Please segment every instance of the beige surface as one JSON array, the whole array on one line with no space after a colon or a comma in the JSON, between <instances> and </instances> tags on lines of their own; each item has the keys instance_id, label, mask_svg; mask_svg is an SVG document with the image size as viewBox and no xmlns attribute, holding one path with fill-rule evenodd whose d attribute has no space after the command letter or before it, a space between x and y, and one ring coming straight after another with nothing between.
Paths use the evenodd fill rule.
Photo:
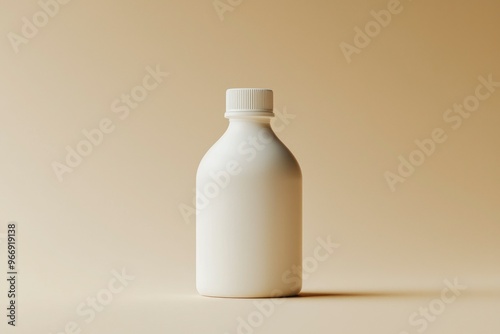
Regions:
<instances>
[{"instance_id":1,"label":"beige surface","mask_svg":"<svg viewBox=\"0 0 500 334\"><path fill-rule=\"evenodd\" d=\"M500 329L500 260L500 131L500 89L492 92L456 130L442 118L449 109L476 93L480 77L500 82L500 26L498 1L401 1L399 7L388 1L244 1L224 13L222 22L210 1L70 1L15 53L7 34L21 34L22 17L30 18L41 9L37 1L1 1L0 30L5 37L0 41L0 233L5 233L7 221L19 223L19 326L8 333L59 333L72 320L86 333L216 333L237 333L237 316L245 317L254 310L253 300L211 300L194 295L194 220L186 223L179 211L179 204L190 205L194 194L194 175L201 156L222 133L228 123L223 117L226 87L269 87L275 91L275 106L283 117L274 126L301 164L304 178L304 257L313 256L318 238L330 237L339 245L328 259L311 268L303 291L334 296L288 299L254 333L401 333L417 333L420 327L409 324L409 316L439 297L445 281L456 279L468 288L425 328L425 333L497 333ZM415 172L391 191L383 173L397 171L399 154L407 158L417 147L415 141L431 137L434 128L441 128L447 137ZM82 162L59 180L53 170L53 161L64 162L67 145L74 149L85 138L81 130L100 126L109 132ZM339 45L354 44L355 30L374 20L369 11L389 8L399 13L348 62ZM105 295L113 273L123 269L134 277L89 324L75 309L93 295ZM128 115L121 94L140 93L144 78L157 67L170 75L158 77L159 84L147 79L148 95ZM6 281L0 280L0 304L6 304ZM0 268L5 268L5 241L0 239ZM3 313L0 328L7 328Z\"/></svg>"}]
</instances>

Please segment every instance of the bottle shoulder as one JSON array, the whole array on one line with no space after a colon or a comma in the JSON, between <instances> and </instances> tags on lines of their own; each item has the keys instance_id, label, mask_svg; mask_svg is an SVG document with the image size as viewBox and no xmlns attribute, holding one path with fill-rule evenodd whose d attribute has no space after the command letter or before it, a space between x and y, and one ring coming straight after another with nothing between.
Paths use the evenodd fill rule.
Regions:
<instances>
[{"instance_id":1,"label":"bottle shoulder","mask_svg":"<svg viewBox=\"0 0 500 334\"><path fill-rule=\"evenodd\" d=\"M286 171L293 174L301 176L301 171L299 163L293 154L287 147L275 134L272 130L253 133L237 133L226 131L212 146L206 153L200 162L198 170L216 170L226 168L227 165L236 164L242 167L249 172L253 172L278 170L282 172Z\"/></svg>"}]
</instances>

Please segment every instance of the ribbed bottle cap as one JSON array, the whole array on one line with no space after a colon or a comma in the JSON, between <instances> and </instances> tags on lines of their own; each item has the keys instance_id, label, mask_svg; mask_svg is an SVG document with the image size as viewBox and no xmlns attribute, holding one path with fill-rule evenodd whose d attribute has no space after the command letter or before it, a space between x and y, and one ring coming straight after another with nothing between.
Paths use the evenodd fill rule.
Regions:
<instances>
[{"instance_id":1,"label":"ribbed bottle cap","mask_svg":"<svg viewBox=\"0 0 500 334\"><path fill-rule=\"evenodd\" d=\"M231 116L236 116L246 114L254 116L274 116L273 111L273 91L269 89L259 88L234 88L226 90L226 117Z\"/></svg>"}]
</instances>

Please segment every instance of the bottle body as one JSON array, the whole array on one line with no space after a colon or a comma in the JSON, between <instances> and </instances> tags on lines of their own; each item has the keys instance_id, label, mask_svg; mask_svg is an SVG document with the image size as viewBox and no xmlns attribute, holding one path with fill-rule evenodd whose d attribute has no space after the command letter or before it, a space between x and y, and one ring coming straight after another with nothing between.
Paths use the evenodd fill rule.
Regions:
<instances>
[{"instance_id":1,"label":"bottle body","mask_svg":"<svg viewBox=\"0 0 500 334\"><path fill-rule=\"evenodd\" d=\"M198 291L201 295L223 297L269 297L286 296L298 294L301 288L302 236L302 178L300 168L294 156L277 137L270 126L270 117L255 116L231 117L229 127L222 137L213 145L200 162L196 179L196 204L197 208L196 231L196 283ZM295 273L293 276L288 275L293 269Z\"/></svg>"}]
</instances>

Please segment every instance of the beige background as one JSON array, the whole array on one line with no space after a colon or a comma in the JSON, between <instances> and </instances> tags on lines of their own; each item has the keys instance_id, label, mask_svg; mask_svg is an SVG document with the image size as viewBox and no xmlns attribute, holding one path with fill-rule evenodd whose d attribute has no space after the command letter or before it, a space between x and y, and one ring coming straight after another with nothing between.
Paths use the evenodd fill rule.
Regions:
<instances>
[{"instance_id":1,"label":"beige background","mask_svg":"<svg viewBox=\"0 0 500 334\"><path fill-rule=\"evenodd\" d=\"M10 32L21 34L22 17L30 18L41 9L36 1L1 0L0 43L0 233L5 233L9 220L19 224L19 326L8 333L60 333L71 320L80 325L81 333L237 333L237 316L246 317L254 308L251 300L225 300L197 297L194 285L195 222L185 223L178 206L192 203L196 166L204 153L225 129L225 89L232 87L266 87L274 89L276 109L296 116L278 133L300 162L304 178L304 256L311 256L318 237L330 236L342 245L304 281L304 292L325 293L324 297L287 299L254 333L418 333L407 317L439 296L445 279L457 279L469 288L424 330L428 333L497 333L500 329L500 189L500 90L495 92L455 131L442 119L445 111L474 92L480 75L500 82L500 2L401 0L402 10L348 63L339 46L343 42L354 44L355 28L374 20L369 11L387 9L387 1L279 1L245 0L219 17L211 1L120 1L74 0L60 7L58 13L16 52L7 37ZM407 157L416 147L414 140L428 138L434 128L442 128L449 138L392 193L383 175L387 171L397 172L399 154ZM81 164L59 182L51 166L54 161L64 162L67 144L74 148L83 139L82 130L95 128L106 117L116 126ZM107 286L112 270L124 269L136 278L88 325L75 311L75 307ZM141 83L150 65L170 74L123 121L111 108L111 102ZM6 281L0 280L0 304L6 305ZM5 240L0 240L1 268L5 268ZM8 328L2 311L0 328Z\"/></svg>"}]
</instances>

